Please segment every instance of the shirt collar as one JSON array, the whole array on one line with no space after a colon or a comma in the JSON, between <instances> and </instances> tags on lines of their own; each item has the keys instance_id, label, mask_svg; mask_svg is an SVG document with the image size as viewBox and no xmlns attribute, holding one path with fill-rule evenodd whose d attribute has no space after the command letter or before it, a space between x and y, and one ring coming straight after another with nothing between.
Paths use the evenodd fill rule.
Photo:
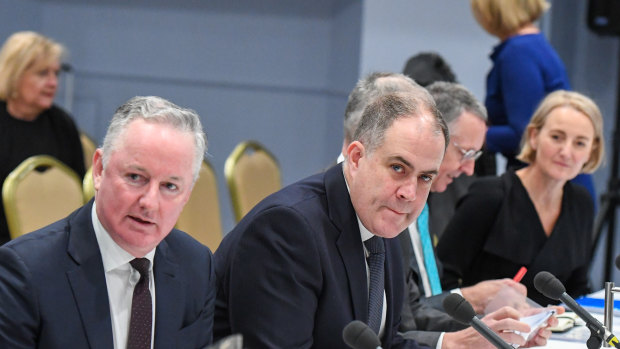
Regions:
<instances>
[{"instance_id":1,"label":"shirt collar","mask_svg":"<svg viewBox=\"0 0 620 349\"><path fill-rule=\"evenodd\" d=\"M369 239L373 237L374 236L376 236L370 232L362 223L357 214L357 212L355 212L358 223L361 238L362 242L364 242ZM343 175L347 189L348 190L350 196L350 191L346 176L344 176L344 165L343 167Z\"/></svg>"},{"instance_id":2,"label":"shirt collar","mask_svg":"<svg viewBox=\"0 0 620 349\"><path fill-rule=\"evenodd\" d=\"M95 233L100 250L105 273L118 268L128 268L129 262L136 258L126 251L113 240L103 226L98 218L96 210L96 204L93 203L91 214L92 222ZM150 262L149 270L152 270L155 251L154 248L143 257L147 258Z\"/></svg>"}]
</instances>

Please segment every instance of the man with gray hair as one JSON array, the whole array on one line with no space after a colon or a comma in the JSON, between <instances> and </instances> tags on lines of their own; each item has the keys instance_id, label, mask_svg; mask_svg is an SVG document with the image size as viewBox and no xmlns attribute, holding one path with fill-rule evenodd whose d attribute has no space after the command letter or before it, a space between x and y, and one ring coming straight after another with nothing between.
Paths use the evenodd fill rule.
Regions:
<instances>
[{"instance_id":1,"label":"man with gray hair","mask_svg":"<svg viewBox=\"0 0 620 349\"><path fill-rule=\"evenodd\" d=\"M349 95L344 117L344 133L342 150L342 154L346 154L346 149L353 139L353 136L358 127L365 107L378 97L389 93L400 92L415 91L415 88L420 87L413 80L401 74L397 74L384 72L375 72L360 80ZM338 162L342 161L341 157Z\"/></svg>"},{"instance_id":2,"label":"man with gray hair","mask_svg":"<svg viewBox=\"0 0 620 349\"><path fill-rule=\"evenodd\" d=\"M215 281L213 258L210 250L186 234L173 228L189 197L206 149L206 138L197 114L158 97L134 97L119 108L113 117L102 147L95 152L93 162L94 199L64 219L0 246L0 348L56 347L61 348L191 348L204 347L212 342Z\"/></svg>"},{"instance_id":3,"label":"man with gray hair","mask_svg":"<svg viewBox=\"0 0 620 349\"><path fill-rule=\"evenodd\" d=\"M447 127L437 111L433 100L426 90L418 86L406 93L384 95L376 99L366 108L345 152L346 160L322 173L307 178L286 187L266 198L253 208L223 240L215 254L218 285L214 334L217 339L233 333L242 333L245 346L259 348L344 348L343 329L354 320L364 321L380 339L383 348L420 348L413 340L405 340L397 333L404 296L404 277L399 243L394 237L415 219L425 202L432 179L438 171L448 138Z\"/></svg>"},{"instance_id":4,"label":"man with gray hair","mask_svg":"<svg viewBox=\"0 0 620 349\"><path fill-rule=\"evenodd\" d=\"M450 292L444 292L433 298L430 289L418 232L417 219L397 237L401 243L407 288L400 329L406 332L404 337L414 339L420 343L435 348L452 348L462 344L483 348L492 346L472 328L466 328L444 312L441 303ZM473 162L483 142L486 129L486 110L468 90L459 84L438 82L428 88L449 128L451 134L444 158L437 174L432 182L431 191L443 192L453 179L464 173L470 176L473 172ZM350 140L347 135L354 134L359 124L359 116L364 108L376 98L389 93L415 90L419 85L405 75L390 73L373 73L358 82L349 97L349 101L345 112L343 152L338 160L343 161ZM508 280L491 280L469 287L452 291L461 293L479 312L502 286L512 286L524 293L523 286ZM502 309L489 315L485 321L497 332L523 325L510 324L510 319L518 318L518 313L513 309ZM531 344L541 343L548 338L548 333L541 333ZM441 264L436 264L432 245L430 245L433 265L441 271ZM502 334L506 340L518 341L523 340L510 335ZM458 147L466 147L465 154Z\"/></svg>"}]
</instances>

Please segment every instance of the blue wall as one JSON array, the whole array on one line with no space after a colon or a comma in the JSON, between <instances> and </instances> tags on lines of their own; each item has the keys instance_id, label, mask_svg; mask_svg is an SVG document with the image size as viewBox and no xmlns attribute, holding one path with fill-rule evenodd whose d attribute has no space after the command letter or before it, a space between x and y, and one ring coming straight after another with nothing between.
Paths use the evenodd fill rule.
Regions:
<instances>
[{"instance_id":1,"label":"blue wall","mask_svg":"<svg viewBox=\"0 0 620 349\"><path fill-rule=\"evenodd\" d=\"M47 1L1 0L0 37L4 38L14 31L28 29L37 30L65 44L70 50L69 62L74 66L75 88L72 112L79 126L100 142L115 108L134 95L160 95L180 105L194 109L201 115L209 142L209 160L217 171L224 229L228 231L234 224L223 172L225 159L237 143L249 139L258 140L273 152L280 161L285 185L329 166L340 150L342 134L342 117L348 93L358 78L361 5L356 1L326 1L304 2L274 1L132 1L130 6L120 1ZM64 91L60 91L58 101L62 105Z\"/></svg>"}]
</instances>

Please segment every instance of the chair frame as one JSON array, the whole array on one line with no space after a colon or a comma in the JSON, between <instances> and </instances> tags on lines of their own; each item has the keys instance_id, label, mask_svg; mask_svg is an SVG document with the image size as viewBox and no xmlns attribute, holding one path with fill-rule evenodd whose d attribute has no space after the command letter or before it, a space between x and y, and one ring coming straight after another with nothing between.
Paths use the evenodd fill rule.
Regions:
<instances>
[{"instance_id":1,"label":"chair frame","mask_svg":"<svg viewBox=\"0 0 620 349\"><path fill-rule=\"evenodd\" d=\"M201 172L203 169L213 177L215 184L214 188L213 188L216 200L218 222L216 231L210 231L205 235L192 231L184 230L180 221L183 214L183 211L179 217L179 219L175 225L176 228L183 230L195 239L209 247L214 252L223 238L223 233L221 212L221 208L219 202L218 182L216 173L211 163L207 159L203 159L201 163ZM190 200L185 206L189 205L192 197L190 195ZM202 178L203 174L197 180L198 182ZM194 195L195 186L194 188L191 195Z\"/></svg>"},{"instance_id":2,"label":"chair frame","mask_svg":"<svg viewBox=\"0 0 620 349\"><path fill-rule=\"evenodd\" d=\"M73 170L63 163L52 156L46 155L36 155L28 158L19 165L8 175L3 184L2 189L2 198L8 227L12 239L24 234L17 234L22 231L21 223L19 220L17 210L15 203L16 189L15 182L20 182L29 174L38 167L43 166L54 167L58 169L73 178L77 184L81 187L81 181L78 175ZM79 190L82 194L82 204L85 201L83 191Z\"/></svg>"},{"instance_id":3,"label":"chair frame","mask_svg":"<svg viewBox=\"0 0 620 349\"><path fill-rule=\"evenodd\" d=\"M234 178L234 169L239 161L249 148L256 152L262 152L272 159L278 168L280 169L279 163L274 155L270 151L257 141L251 140L250 140L239 143L234 149L225 162L224 172L232 203L234 216L237 222L240 221L244 214L239 201L239 189ZM278 171L278 180L281 184L281 175Z\"/></svg>"},{"instance_id":4,"label":"chair frame","mask_svg":"<svg viewBox=\"0 0 620 349\"><path fill-rule=\"evenodd\" d=\"M85 169L87 169L92 166L92 159L94 152L98 149L97 144L91 136L83 131L79 131L80 142L82 147L84 159L84 163ZM90 154L87 154L87 150L88 150Z\"/></svg>"},{"instance_id":5,"label":"chair frame","mask_svg":"<svg viewBox=\"0 0 620 349\"><path fill-rule=\"evenodd\" d=\"M94 181L92 175L93 168L92 166L88 168L82 181L82 188L85 202L86 201L88 201L95 196Z\"/></svg>"}]
</instances>

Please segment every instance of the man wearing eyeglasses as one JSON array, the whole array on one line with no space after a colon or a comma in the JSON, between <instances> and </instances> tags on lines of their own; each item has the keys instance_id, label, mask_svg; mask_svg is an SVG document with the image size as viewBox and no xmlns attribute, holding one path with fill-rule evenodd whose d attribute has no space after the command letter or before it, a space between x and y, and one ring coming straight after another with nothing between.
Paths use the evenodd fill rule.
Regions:
<instances>
[{"instance_id":1,"label":"man wearing eyeglasses","mask_svg":"<svg viewBox=\"0 0 620 349\"><path fill-rule=\"evenodd\" d=\"M412 339L423 345L436 349L463 347L486 349L493 346L473 329L460 323L438 308L449 291L439 296L427 298L424 290L416 256L424 256L421 249L414 251L409 228L399 234L399 241L404 253L403 259L406 281L406 292L403 306L400 330L404 338ZM436 191L437 182L442 181L442 192L457 174L464 173L471 175L473 168L473 160L481 155L480 148L485 136L486 128L486 111L470 92L460 85L439 83L432 89L436 92L433 97L437 100L438 107L446 120L452 134L450 140L455 140L456 144L449 142L438 175L449 173L453 175L447 179L434 178L431 189ZM342 152L337 162L342 162L347 149L359 124L365 107L378 97L391 93L412 91L420 87L415 81L405 75L392 73L377 72L369 75L359 81L349 96L344 117L344 138ZM508 307L504 307L485 316L482 320L501 336L505 336L524 323L514 321L516 310ZM465 289L465 296L471 299L482 296L492 298L499 287L504 285L504 281L493 281ZM527 345L544 345L550 333L539 332ZM527 290L522 286L514 283L522 294ZM436 265L431 244L432 265ZM418 233L415 221L413 232ZM458 170L461 165L461 160L464 165L462 170ZM427 273L423 267L425 278ZM415 241L420 241L419 236Z\"/></svg>"},{"instance_id":2,"label":"man wearing eyeglasses","mask_svg":"<svg viewBox=\"0 0 620 349\"><path fill-rule=\"evenodd\" d=\"M458 337L467 334L462 331L443 333L438 331L454 331L462 329L443 314L429 310L429 306L438 310L443 310L442 301L452 292L459 293L472 304L477 313L483 313L486 306L499 290L506 286L515 288L518 292L525 295L526 291L524 286L509 279L485 281L470 287L448 291L442 290L440 282L442 269L441 264L435 257L433 239L428 227L429 205L427 204L418 218L402 233L398 236L403 253L403 260L405 267L409 307L405 306L402 313L401 331L416 331L412 336L422 343L437 348L441 347L442 342L460 342ZM487 115L485 107L465 88L459 84L444 82L436 82L426 87L436 101L437 106L448 126L450 134L450 141L437 176L433 181L430 191L437 193L445 191L455 178L463 174L470 176L474 173L474 162L482 153L481 149L485 139Z\"/></svg>"}]
</instances>

